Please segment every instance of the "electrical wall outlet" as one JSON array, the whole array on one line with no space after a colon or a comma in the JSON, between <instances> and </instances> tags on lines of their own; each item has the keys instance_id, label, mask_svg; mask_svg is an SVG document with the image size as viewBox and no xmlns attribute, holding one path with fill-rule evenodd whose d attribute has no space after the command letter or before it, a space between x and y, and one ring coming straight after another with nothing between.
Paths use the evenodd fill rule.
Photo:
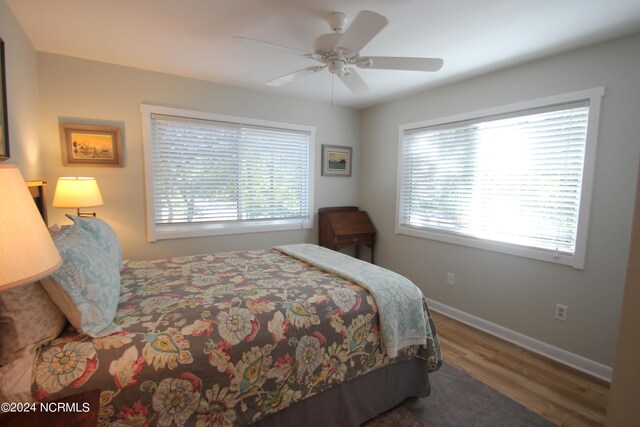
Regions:
<instances>
[{"instance_id":1,"label":"electrical wall outlet","mask_svg":"<svg viewBox=\"0 0 640 427\"><path fill-rule=\"evenodd\" d=\"M448 272L447 275L447 279L446 281L447 285L452 286L454 286L455 282L455 274L450 272Z\"/></svg>"},{"instance_id":2,"label":"electrical wall outlet","mask_svg":"<svg viewBox=\"0 0 640 427\"><path fill-rule=\"evenodd\" d=\"M561 304L557 303L555 307L555 319L560 321L567 322L568 320L568 306Z\"/></svg>"}]
</instances>

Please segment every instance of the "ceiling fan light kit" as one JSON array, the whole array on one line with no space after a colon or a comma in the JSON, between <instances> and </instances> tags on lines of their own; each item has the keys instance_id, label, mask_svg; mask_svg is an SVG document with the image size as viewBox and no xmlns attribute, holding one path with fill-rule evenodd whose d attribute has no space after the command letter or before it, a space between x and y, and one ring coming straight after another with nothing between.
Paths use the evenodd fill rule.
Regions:
<instances>
[{"instance_id":1,"label":"ceiling fan light kit","mask_svg":"<svg viewBox=\"0 0 640 427\"><path fill-rule=\"evenodd\" d=\"M360 57L356 59L355 64L360 68L370 68L373 66L373 62L371 58L367 57Z\"/></svg>"},{"instance_id":2,"label":"ceiling fan light kit","mask_svg":"<svg viewBox=\"0 0 640 427\"><path fill-rule=\"evenodd\" d=\"M264 83L271 86L277 86L288 83L303 76L314 73L326 68L329 72L339 77L342 82L354 93L362 93L370 89L354 68L347 66L353 66L363 69L375 69L421 71L436 71L443 67L443 60L438 58L360 56L359 52L365 46L388 24L388 20L383 16L371 11L365 10L359 13L346 31L343 30L348 20L345 14L340 12L333 12L326 17L326 21L333 32L321 35L315 39L314 52L307 52L294 48L241 36L233 37L233 40L243 43L262 46L314 60L322 64L301 69Z\"/></svg>"}]
</instances>

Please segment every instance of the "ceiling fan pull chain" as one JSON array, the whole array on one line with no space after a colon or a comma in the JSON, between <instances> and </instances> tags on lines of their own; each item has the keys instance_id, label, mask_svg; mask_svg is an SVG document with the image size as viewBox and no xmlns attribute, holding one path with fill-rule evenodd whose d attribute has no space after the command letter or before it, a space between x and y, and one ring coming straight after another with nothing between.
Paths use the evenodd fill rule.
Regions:
<instances>
[{"instance_id":1,"label":"ceiling fan pull chain","mask_svg":"<svg viewBox=\"0 0 640 427\"><path fill-rule=\"evenodd\" d=\"M334 104L334 86L335 74L331 73L331 105L333 108Z\"/></svg>"}]
</instances>

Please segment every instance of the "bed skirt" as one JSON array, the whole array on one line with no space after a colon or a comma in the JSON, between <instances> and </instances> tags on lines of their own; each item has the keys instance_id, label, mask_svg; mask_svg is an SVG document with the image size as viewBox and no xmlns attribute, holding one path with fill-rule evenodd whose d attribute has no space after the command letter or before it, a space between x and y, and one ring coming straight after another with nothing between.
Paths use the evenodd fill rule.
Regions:
<instances>
[{"instance_id":1,"label":"bed skirt","mask_svg":"<svg viewBox=\"0 0 640 427\"><path fill-rule=\"evenodd\" d=\"M269 427L295 425L316 426L356 427L368 420L394 407L409 397L427 397L430 393L430 385L428 375L427 364L421 359L412 359L393 364L358 377L290 406L284 410L269 416L251 425L257 427Z\"/></svg>"}]
</instances>

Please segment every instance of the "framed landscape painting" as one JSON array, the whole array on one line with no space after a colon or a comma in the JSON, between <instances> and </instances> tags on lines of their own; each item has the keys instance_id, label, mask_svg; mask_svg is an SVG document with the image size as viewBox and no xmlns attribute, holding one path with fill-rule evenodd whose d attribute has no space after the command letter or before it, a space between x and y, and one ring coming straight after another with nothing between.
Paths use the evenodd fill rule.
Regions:
<instances>
[{"instance_id":1,"label":"framed landscape painting","mask_svg":"<svg viewBox=\"0 0 640 427\"><path fill-rule=\"evenodd\" d=\"M90 165L121 166L121 133L120 128L112 126L86 125L75 124L61 124L60 126L63 161L64 165L71 165L75 164Z\"/></svg>"},{"instance_id":2,"label":"framed landscape painting","mask_svg":"<svg viewBox=\"0 0 640 427\"><path fill-rule=\"evenodd\" d=\"M351 172L352 148L346 146L326 145L322 145L322 176L351 176Z\"/></svg>"}]
</instances>

